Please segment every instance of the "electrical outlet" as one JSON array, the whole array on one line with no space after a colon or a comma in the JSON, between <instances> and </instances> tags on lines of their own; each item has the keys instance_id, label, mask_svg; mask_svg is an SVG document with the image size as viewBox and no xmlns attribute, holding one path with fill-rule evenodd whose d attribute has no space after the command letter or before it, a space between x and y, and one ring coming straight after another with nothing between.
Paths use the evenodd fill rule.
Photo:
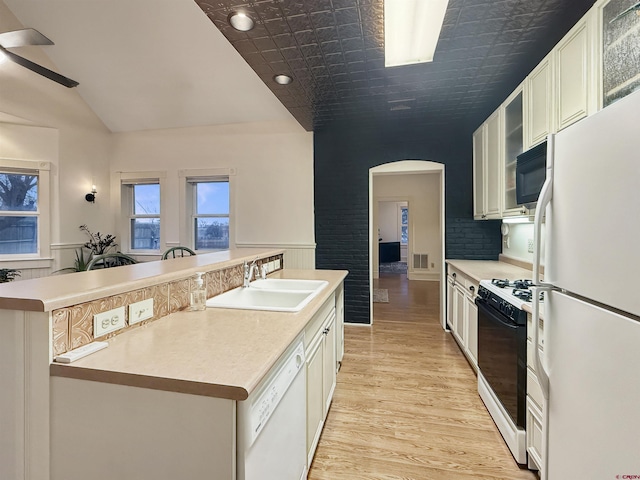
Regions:
<instances>
[{"instance_id":1,"label":"electrical outlet","mask_svg":"<svg viewBox=\"0 0 640 480\"><path fill-rule=\"evenodd\" d=\"M129 305L129 325L135 324L153 317L153 298L149 298Z\"/></svg>"},{"instance_id":2,"label":"electrical outlet","mask_svg":"<svg viewBox=\"0 0 640 480\"><path fill-rule=\"evenodd\" d=\"M94 338L98 338L114 331L125 327L125 307L123 306L102 313L96 314L93 316Z\"/></svg>"},{"instance_id":3,"label":"electrical outlet","mask_svg":"<svg viewBox=\"0 0 640 480\"><path fill-rule=\"evenodd\" d=\"M533 253L534 249L534 244L533 239L528 239L528 251L529 253Z\"/></svg>"}]
</instances>

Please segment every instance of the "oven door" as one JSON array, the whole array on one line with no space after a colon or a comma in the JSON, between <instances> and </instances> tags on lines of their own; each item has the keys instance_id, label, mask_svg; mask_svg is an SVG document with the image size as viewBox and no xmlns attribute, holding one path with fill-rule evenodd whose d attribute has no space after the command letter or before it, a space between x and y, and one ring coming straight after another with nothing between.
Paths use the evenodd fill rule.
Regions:
<instances>
[{"instance_id":1,"label":"oven door","mask_svg":"<svg viewBox=\"0 0 640 480\"><path fill-rule=\"evenodd\" d=\"M475 299L478 307L478 368L514 422L518 427L525 428L526 416L526 325L517 325L510 319L491 306L483 299L479 297Z\"/></svg>"}]
</instances>

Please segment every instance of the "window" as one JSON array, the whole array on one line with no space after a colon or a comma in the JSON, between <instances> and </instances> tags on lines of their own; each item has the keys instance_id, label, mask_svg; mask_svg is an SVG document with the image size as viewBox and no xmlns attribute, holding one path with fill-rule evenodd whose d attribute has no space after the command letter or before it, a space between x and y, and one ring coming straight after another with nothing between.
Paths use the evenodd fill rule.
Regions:
<instances>
[{"instance_id":1,"label":"window","mask_svg":"<svg viewBox=\"0 0 640 480\"><path fill-rule=\"evenodd\" d=\"M49 213L48 209L49 175L49 162L34 162L11 160L0 160L0 255L4 258L17 258L40 257L49 255Z\"/></svg>"},{"instance_id":2,"label":"window","mask_svg":"<svg viewBox=\"0 0 640 480\"><path fill-rule=\"evenodd\" d=\"M400 208L401 214L401 245L408 245L408 206L403 206Z\"/></svg>"},{"instance_id":3,"label":"window","mask_svg":"<svg viewBox=\"0 0 640 480\"><path fill-rule=\"evenodd\" d=\"M227 177L218 179L189 179L193 195L192 221L193 235L193 245L195 250L220 250L229 249L230 214L229 195L229 181Z\"/></svg>"},{"instance_id":4,"label":"window","mask_svg":"<svg viewBox=\"0 0 640 480\"><path fill-rule=\"evenodd\" d=\"M132 253L143 253L147 252L156 254L160 250L165 248L162 237L162 203L161 195L164 190L163 186L164 176L163 172L131 172L129 173L120 173L120 178L122 191L121 204L122 219L120 228L121 236L120 244L123 250Z\"/></svg>"},{"instance_id":5,"label":"window","mask_svg":"<svg viewBox=\"0 0 640 480\"><path fill-rule=\"evenodd\" d=\"M130 246L131 250L159 250L160 232L160 184L143 184L141 185L132 185L132 213L130 217Z\"/></svg>"}]
</instances>

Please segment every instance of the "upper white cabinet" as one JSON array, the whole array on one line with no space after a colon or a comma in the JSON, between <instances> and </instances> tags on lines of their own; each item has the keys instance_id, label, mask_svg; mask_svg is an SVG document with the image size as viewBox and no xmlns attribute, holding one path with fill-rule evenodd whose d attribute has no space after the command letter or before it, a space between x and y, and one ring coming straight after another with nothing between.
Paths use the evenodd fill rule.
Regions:
<instances>
[{"instance_id":1,"label":"upper white cabinet","mask_svg":"<svg viewBox=\"0 0 640 480\"><path fill-rule=\"evenodd\" d=\"M502 112L498 110L474 133L473 140L474 168L474 219L490 219L501 218L501 191L500 184L503 146Z\"/></svg>"},{"instance_id":2,"label":"upper white cabinet","mask_svg":"<svg viewBox=\"0 0 640 480\"><path fill-rule=\"evenodd\" d=\"M552 72L553 64L552 62L553 54L550 54L535 68L525 81L524 115L525 119L524 124L524 149L526 150L544 141L552 130L552 118L551 113L553 110L552 102L553 98L552 91L552 86L553 76Z\"/></svg>"},{"instance_id":3,"label":"upper white cabinet","mask_svg":"<svg viewBox=\"0 0 640 480\"><path fill-rule=\"evenodd\" d=\"M485 165L487 177L486 186L486 212L487 218L499 218L501 213L500 205L501 199L501 190L500 185L501 177L500 173L503 159L504 144L502 111L498 109L487 121L487 144L486 148L487 156Z\"/></svg>"},{"instance_id":4,"label":"upper white cabinet","mask_svg":"<svg viewBox=\"0 0 640 480\"><path fill-rule=\"evenodd\" d=\"M473 135L473 178L474 194L473 198L474 208L474 219L480 219L485 218L486 207L485 202L485 183L486 175L485 164L486 124L483 124Z\"/></svg>"},{"instance_id":5,"label":"upper white cabinet","mask_svg":"<svg viewBox=\"0 0 640 480\"><path fill-rule=\"evenodd\" d=\"M502 157L503 159L503 190L501 211L503 216L520 215L524 213L523 208L518 206L516 200L516 159L519 154L523 152L524 141L523 138L523 86L519 86L505 102L502 107L504 119L504 141L502 142L504 150Z\"/></svg>"},{"instance_id":6,"label":"upper white cabinet","mask_svg":"<svg viewBox=\"0 0 640 480\"><path fill-rule=\"evenodd\" d=\"M587 116L589 103L589 96L595 93L590 91L593 86L590 81L589 32L587 19L583 18L576 25L558 44L555 49L555 96L557 100L556 117L556 123L558 131Z\"/></svg>"},{"instance_id":7,"label":"upper white cabinet","mask_svg":"<svg viewBox=\"0 0 640 480\"><path fill-rule=\"evenodd\" d=\"M593 8L577 23L507 99L478 129L473 136L474 176L474 219L492 219L518 215L528 215L529 211L516 203L515 172L517 155L544 141L550 133L554 133L597 111L602 96L598 94L601 85L602 39L602 10L607 1L599 0Z\"/></svg>"}]
</instances>

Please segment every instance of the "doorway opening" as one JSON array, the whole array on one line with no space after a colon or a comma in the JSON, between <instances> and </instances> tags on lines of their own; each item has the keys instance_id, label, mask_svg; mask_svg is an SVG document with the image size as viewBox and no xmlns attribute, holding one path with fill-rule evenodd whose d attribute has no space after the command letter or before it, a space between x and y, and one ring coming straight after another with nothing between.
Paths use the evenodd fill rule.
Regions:
<instances>
[{"instance_id":1,"label":"doorway opening","mask_svg":"<svg viewBox=\"0 0 640 480\"><path fill-rule=\"evenodd\" d=\"M444 235L444 165L428 161L406 160L389 163L372 168L369 172L369 246L370 322L373 323L374 299L376 304L388 302L389 289L376 287L385 284L392 285L397 295L407 295L401 300L405 305L412 302L410 292L417 289L407 287L413 282L429 282L428 290L433 292L430 296L437 296L440 324L446 329L444 307L445 292ZM416 307L420 307L420 302L415 299Z\"/></svg>"}]
</instances>

